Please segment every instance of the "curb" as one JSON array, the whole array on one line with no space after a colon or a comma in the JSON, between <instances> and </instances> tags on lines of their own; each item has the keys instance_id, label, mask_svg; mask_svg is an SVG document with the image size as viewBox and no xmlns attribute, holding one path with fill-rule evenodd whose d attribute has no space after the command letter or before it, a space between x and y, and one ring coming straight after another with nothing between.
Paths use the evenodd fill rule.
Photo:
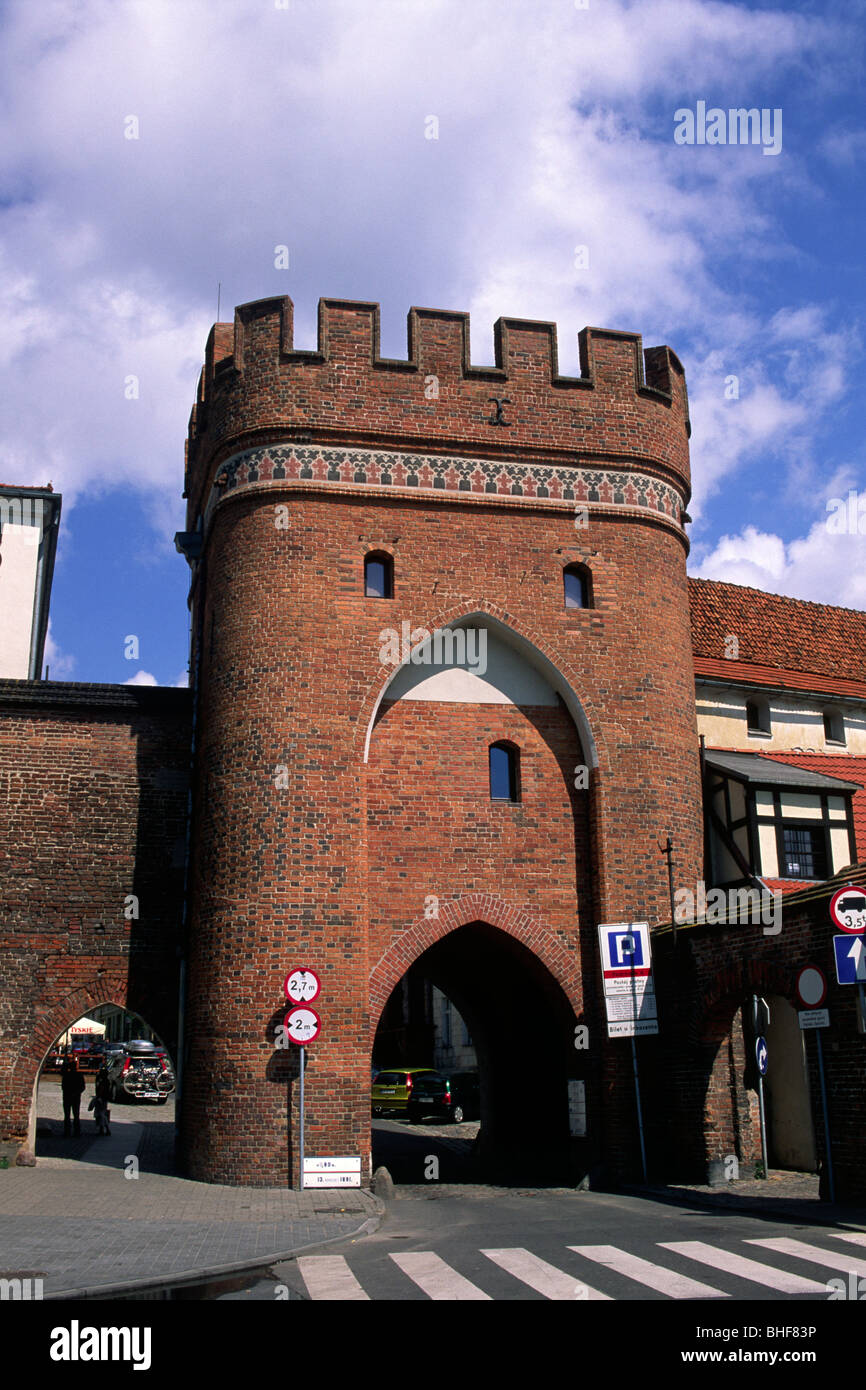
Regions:
<instances>
[{"instance_id":1,"label":"curb","mask_svg":"<svg viewBox=\"0 0 866 1390\"><path fill-rule=\"evenodd\" d=\"M374 1197L379 1209L375 1216L368 1217L355 1229L305 1245L295 1246L282 1253L263 1253L252 1260L244 1260L222 1265L204 1266L188 1271L181 1271L144 1280L130 1280L107 1284L95 1284L54 1291L46 1293L42 1301L79 1300L129 1294L169 1286L200 1283L237 1273L266 1269L275 1264L288 1261L300 1254L362 1235L368 1235L377 1230L385 1215L384 1203Z\"/></svg>"}]
</instances>

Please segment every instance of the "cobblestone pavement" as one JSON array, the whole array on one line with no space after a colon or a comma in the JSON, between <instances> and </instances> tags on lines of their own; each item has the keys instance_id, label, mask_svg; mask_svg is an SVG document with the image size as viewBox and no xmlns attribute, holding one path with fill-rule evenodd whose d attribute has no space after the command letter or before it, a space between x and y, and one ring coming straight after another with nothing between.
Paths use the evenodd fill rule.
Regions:
<instances>
[{"instance_id":1,"label":"cobblestone pavement","mask_svg":"<svg viewBox=\"0 0 866 1390\"><path fill-rule=\"evenodd\" d=\"M219 1186L172 1176L174 1106L111 1105L111 1136L99 1136L86 1106L93 1089L89 1082L82 1109L81 1136L64 1140L59 1088L54 1080L41 1083L37 1103L37 1167L0 1170L0 1277L43 1277L45 1297L80 1297L85 1292L164 1279L203 1276L256 1263L269 1264L302 1248L349 1236L378 1223L384 1207L365 1189L296 1191Z\"/></svg>"},{"instance_id":2,"label":"cobblestone pavement","mask_svg":"<svg viewBox=\"0 0 866 1390\"><path fill-rule=\"evenodd\" d=\"M819 1201L819 1178L818 1174L782 1171L776 1172L771 1171L767 1179L743 1178L729 1183L722 1187L705 1185L682 1185L681 1190L691 1192L739 1197L784 1198L795 1200L806 1200Z\"/></svg>"},{"instance_id":3,"label":"cobblestone pavement","mask_svg":"<svg viewBox=\"0 0 866 1390\"><path fill-rule=\"evenodd\" d=\"M81 1135L77 1138L64 1138L62 1102L58 1077L49 1077L41 1080L37 1095L37 1121L36 1154L39 1167L63 1167L71 1160L104 1166L116 1166L124 1154L135 1154L143 1171L174 1174L174 1139L175 1105L173 1094L164 1104L128 1100L112 1102L110 1109L110 1137L99 1136L93 1114L86 1109L93 1095L93 1076L86 1076L87 1086L82 1099L80 1114Z\"/></svg>"}]
</instances>

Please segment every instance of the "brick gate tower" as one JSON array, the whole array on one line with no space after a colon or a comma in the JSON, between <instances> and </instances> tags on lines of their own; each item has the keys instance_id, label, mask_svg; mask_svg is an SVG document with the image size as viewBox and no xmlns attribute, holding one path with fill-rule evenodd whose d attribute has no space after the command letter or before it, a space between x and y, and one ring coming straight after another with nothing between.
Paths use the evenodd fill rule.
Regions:
<instances>
[{"instance_id":1,"label":"brick gate tower","mask_svg":"<svg viewBox=\"0 0 866 1390\"><path fill-rule=\"evenodd\" d=\"M516 1085L538 1099L537 1147L564 1139L585 1166L600 1161L628 1170L636 1152L629 1058L621 1041L608 1042L600 1000L597 922L670 918L666 866L657 842L673 835L681 883L702 878L700 790L683 520L690 493L687 398L682 366L666 346L643 351L637 335L584 329L579 379L559 375L554 325L500 318L495 327L495 367L470 364L467 315L415 308L408 315L408 361L380 357L378 305L321 300L316 351L293 347L292 302L287 298L247 303L211 332L188 439L188 529L181 542L190 560L196 755L181 1132L184 1160L192 1177L241 1185L298 1182L297 1049L275 1046L287 969L306 965L320 974L322 1032L307 1054L307 1154L359 1156L370 1175L370 1063L378 1019L400 979L416 965L450 994L471 1026L481 1069L482 1133L491 1149L508 1144ZM587 1129L569 1130L568 1085L585 1087ZM492 785L494 749L507 781Z\"/></svg>"}]
</instances>

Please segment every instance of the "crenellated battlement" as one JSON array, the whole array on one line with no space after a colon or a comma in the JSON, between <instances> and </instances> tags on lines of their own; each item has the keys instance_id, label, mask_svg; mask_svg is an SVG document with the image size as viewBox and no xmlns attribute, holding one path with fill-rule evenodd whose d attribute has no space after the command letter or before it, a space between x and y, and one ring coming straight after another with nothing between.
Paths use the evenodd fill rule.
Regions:
<instances>
[{"instance_id":1,"label":"crenellated battlement","mask_svg":"<svg viewBox=\"0 0 866 1390\"><path fill-rule=\"evenodd\" d=\"M689 497L688 406L684 371L676 355L666 346L643 349L640 335L587 327L579 335L581 376L560 375L556 324L501 317L494 326L495 360L491 366L471 363L468 313L412 307L408 315L408 359L383 358L380 349L380 309L377 303L336 299L319 300L317 348L309 351L294 348L293 302L286 296L238 305L233 321L212 326L188 434L186 491L192 518L198 513L218 464L241 448L277 442L422 450L429 453L467 452L486 458L574 463L606 460L622 468L633 464L668 477Z\"/></svg>"}]
</instances>

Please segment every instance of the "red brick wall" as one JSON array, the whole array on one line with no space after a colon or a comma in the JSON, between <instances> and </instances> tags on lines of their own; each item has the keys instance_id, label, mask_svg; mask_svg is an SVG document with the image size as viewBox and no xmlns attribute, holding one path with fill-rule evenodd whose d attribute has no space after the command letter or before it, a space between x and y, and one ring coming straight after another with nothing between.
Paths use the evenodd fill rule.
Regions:
<instances>
[{"instance_id":1,"label":"red brick wall","mask_svg":"<svg viewBox=\"0 0 866 1390\"><path fill-rule=\"evenodd\" d=\"M490 890L577 944L577 923L645 913L657 921L668 912L667 880L656 842L670 830L695 878L700 860L698 777L682 543L662 527L597 518L590 533L596 610L563 609L560 550L574 550L571 517L440 506L289 496L290 529L273 525L278 491L229 498L217 510L209 541L204 609L197 885L190 981L191 1056L186 1141L192 1173L224 1181L283 1181L293 1172L286 1148L286 1057L273 1053L272 1030L280 1015L282 978L291 964L310 964L322 974L324 1034L310 1051L309 1152L369 1152L368 1093L371 1019L367 980L385 945L421 916L435 856L442 895ZM484 842L490 821L485 747L481 764L482 832L473 845L468 820L455 827L452 796L419 795L417 762L435 754L428 732L462 717L482 752L479 708L403 705L386 713L371 735L371 764L362 762L367 731L390 668L379 666L380 632L405 620L430 628L480 608L531 642L563 672L583 704L598 750L600 770L593 775L589 832L578 822L582 883L576 897L575 844L566 858L567 772L577 761L577 737L564 713L556 716L553 753L520 712L500 705L489 726L532 741L527 776L540 778L538 801L495 811L521 819L523 864L513 862L518 832ZM395 599L363 597L363 553L387 543L395 555ZM393 840L371 826L400 782L401 839L411 846L404 889L398 894ZM389 730L416 728L427 719L427 743L415 756ZM217 1085L222 1083L244 1125L224 1124ZM274 786L277 767L287 767L287 788Z\"/></svg>"},{"instance_id":2,"label":"red brick wall","mask_svg":"<svg viewBox=\"0 0 866 1390\"><path fill-rule=\"evenodd\" d=\"M708 1163L732 1154L739 1157L744 1176L761 1157L755 1088L744 1085L748 1041L744 1043L740 1009L751 994L782 996L799 1010L795 982L800 968L809 963L820 967L827 978L830 1027L822 1030L837 1200L862 1200L865 1192L861 1142L866 1114L866 1037L856 1031L856 986L840 986L836 980L828 902L833 885L805 905L786 901L779 933L766 935L759 924L690 928L680 932L676 948L669 935L656 940L655 959L663 1037L652 1060L655 1064L648 1082L668 1123L656 1127L652 1153L659 1170L672 1179L705 1180ZM826 1162L815 1037L805 1034L812 1117L819 1160ZM828 1194L824 1175L821 1192Z\"/></svg>"},{"instance_id":3,"label":"red brick wall","mask_svg":"<svg viewBox=\"0 0 866 1390\"><path fill-rule=\"evenodd\" d=\"M582 336L582 378L559 378L551 326L500 320L495 368L470 365L464 316L425 310L410 314L409 361L380 360L376 307L323 301L317 351L294 350L289 300L241 306L233 328L216 325L191 423L187 481L190 529L205 515L203 555L192 580L199 685L183 1149L193 1177L264 1185L298 1180L298 1049L274 1049L286 970L306 964L320 972L322 1035L308 1050L307 1153L369 1155L369 1060L378 1015L401 974L428 949L449 969L448 934L469 926L476 954L499 933L531 951L558 1019L548 1038L570 1048L573 1021L589 1023L590 1054L559 1062L562 1075L586 1077L594 1154L634 1177L638 1158L629 1043L605 1038L594 935L597 921L669 918L667 874L657 843L673 835L678 884L702 877L701 812L682 510L689 500L686 394L681 365L665 347L642 352L639 338L591 329ZM0 682L0 901L5 969L0 1009L9 1102L2 1134L20 1145L38 1063L54 1036L79 1013L105 998L135 1008L172 1041L190 700L181 692ZM701 928L655 943L661 1035L639 1041L650 1174L703 1176L714 1157L755 1155L754 1105L743 1088L736 1012L751 989L791 996L797 967L816 959L833 979L827 914L789 909L780 937L754 927ZM565 708L381 703L393 670L378 656L384 627L438 628L479 612L579 705L584 748ZM853 1031L853 991L833 987L827 1050L840 1193L862 1192L863 1039ZM522 747L524 799L519 806L490 806L485 751L491 738L511 738ZM364 597L363 555L383 548L395 559L394 599ZM594 608L565 610L561 569L577 561L591 569ZM573 789L574 763L597 755L588 792ZM125 893L140 895L141 921L123 922ZM497 976L519 997L514 953ZM506 425L495 425L490 397L507 397ZM589 500L586 528L574 529L574 501ZM440 897L439 918L424 915L428 894ZM241 467L235 456L262 445L264 453Z\"/></svg>"},{"instance_id":4,"label":"red brick wall","mask_svg":"<svg viewBox=\"0 0 866 1390\"><path fill-rule=\"evenodd\" d=\"M367 778L370 952L377 961L411 920L423 913L428 894L443 900L471 893L485 893L519 904L544 922L555 938L573 949L578 921L588 928L593 924L588 825L588 792L573 789L574 767L584 761L574 725L564 707L454 704L405 700L386 705L373 734ZM520 749L520 804L490 801L487 752L491 743L508 739Z\"/></svg>"},{"instance_id":5,"label":"red brick wall","mask_svg":"<svg viewBox=\"0 0 866 1390\"><path fill-rule=\"evenodd\" d=\"M430 446L473 454L510 456L528 451L536 458L557 455L604 456L652 467L677 479L689 492L688 407L683 369L675 355L666 346L643 351L639 335L587 328L580 337L582 378L559 377L555 325L502 318L496 324L496 366L473 366L468 359L468 316L444 311L411 310L408 322L408 361L380 359L378 305L338 300L320 300L318 350L296 351L293 345L293 305L288 298L252 302L236 309L234 326L219 323L212 331L189 432L187 485L190 525L204 508L205 489L219 462L233 450L267 438L295 437L292 431L313 429L317 441L354 441L422 450ZM508 396L507 427L491 427L492 396ZM437 379L438 395L430 397L430 377Z\"/></svg>"},{"instance_id":6,"label":"red brick wall","mask_svg":"<svg viewBox=\"0 0 866 1390\"><path fill-rule=\"evenodd\" d=\"M50 1044L74 1019L99 1003L112 1002L140 1013L172 1048L175 1042L177 1013L177 945L180 935L189 753L189 696L187 691L52 683L2 681L0 685L0 970L0 1145L11 1154L26 1141L31 1095L40 1064ZM138 920L123 916L127 894L139 897Z\"/></svg>"}]
</instances>

